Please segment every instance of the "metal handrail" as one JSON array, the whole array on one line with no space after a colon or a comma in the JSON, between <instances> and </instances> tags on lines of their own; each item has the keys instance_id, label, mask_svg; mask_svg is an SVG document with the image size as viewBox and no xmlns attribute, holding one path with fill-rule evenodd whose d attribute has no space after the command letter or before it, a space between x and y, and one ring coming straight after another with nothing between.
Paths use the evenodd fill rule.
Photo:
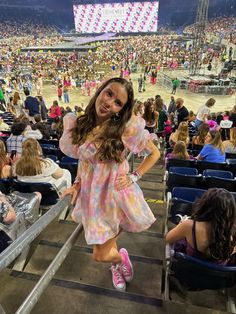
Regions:
<instances>
[{"instance_id":1,"label":"metal handrail","mask_svg":"<svg viewBox=\"0 0 236 314\"><path fill-rule=\"evenodd\" d=\"M0 271L7 267L11 262L15 260L26 247L45 229L67 206L69 206L71 199L71 195L68 195L62 199L57 203L53 205L51 209L41 217L29 228L22 234L9 246L0 254Z\"/></svg>"},{"instance_id":2,"label":"metal handrail","mask_svg":"<svg viewBox=\"0 0 236 314\"><path fill-rule=\"evenodd\" d=\"M26 314L30 313L38 301L40 297L49 284L55 274L69 253L81 232L82 232L83 228L82 224L80 223L76 228L69 238L58 253L51 263L38 282L34 288L25 300L17 311L16 314Z\"/></svg>"}]
</instances>

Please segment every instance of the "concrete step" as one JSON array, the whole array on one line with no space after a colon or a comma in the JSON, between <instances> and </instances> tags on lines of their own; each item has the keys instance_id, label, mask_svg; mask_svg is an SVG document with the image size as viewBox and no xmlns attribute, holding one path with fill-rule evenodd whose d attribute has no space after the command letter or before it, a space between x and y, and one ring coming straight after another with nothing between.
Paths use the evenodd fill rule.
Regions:
<instances>
[{"instance_id":1,"label":"concrete step","mask_svg":"<svg viewBox=\"0 0 236 314\"><path fill-rule=\"evenodd\" d=\"M136 301L131 301L128 293L117 293L113 290L115 294L109 293L105 295L100 292L95 290L92 292L87 288L79 290L72 287L67 287L63 286L61 281L54 279L45 291L32 311L33 314L67 314L122 314L126 313L133 314L197 314L227 314L223 311L219 311L197 306L192 306L191 304L172 301L163 301L162 304L150 305L150 299L143 299L144 303ZM5 270L0 273L1 290L0 295L0 303L7 314L14 314L35 285L35 281L27 277L24 273L20 274L15 273L12 277L9 270Z\"/></svg>"},{"instance_id":2,"label":"concrete step","mask_svg":"<svg viewBox=\"0 0 236 314\"><path fill-rule=\"evenodd\" d=\"M54 278L84 285L96 286L100 288L113 289L112 280L111 281L110 263L97 263L92 258L92 254L78 251L76 250L72 250L67 257L58 271L55 275ZM135 275L131 283L127 284L127 292L144 296L155 298L161 298L162 267L163 266L152 263L148 263L132 260ZM54 259L60 248L51 247L46 245L39 245L31 258L24 271L28 273L36 274L41 276L50 263Z\"/></svg>"},{"instance_id":3,"label":"concrete step","mask_svg":"<svg viewBox=\"0 0 236 314\"><path fill-rule=\"evenodd\" d=\"M118 243L119 247L124 247L128 250L130 255L140 256L157 260L163 260L164 254L164 244L163 239L151 234L147 232L141 233L134 233L122 232L118 239ZM75 228L74 224L63 223L59 223L55 220L53 223L48 226L45 230L39 237L40 240L44 240L49 241L56 243L65 243L68 238ZM83 232L76 243L76 245L83 247L90 247L86 244Z\"/></svg>"}]
</instances>

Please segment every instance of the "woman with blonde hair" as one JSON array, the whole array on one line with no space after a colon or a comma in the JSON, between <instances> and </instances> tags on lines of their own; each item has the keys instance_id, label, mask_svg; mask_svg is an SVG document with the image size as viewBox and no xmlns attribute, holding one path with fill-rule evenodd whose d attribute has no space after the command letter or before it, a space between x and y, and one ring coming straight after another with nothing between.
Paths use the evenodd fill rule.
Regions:
<instances>
[{"instance_id":1,"label":"woman with blonde hair","mask_svg":"<svg viewBox=\"0 0 236 314\"><path fill-rule=\"evenodd\" d=\"M166 163L168 159L172 159L172 158L176 159L187 160L191 159L191 157L188 153L187 148L185 142L181 141L178 141L175 145L173 150L172 153L167 154L166 159Z\"/></svg>"},{"instance_id":2,"label":"woman with blonde hair","mask_svg":"<svg viewBox=\"0 0 236 314\"><path fill-rule=\"evenodd\" d=\"M12 173L12 170L10 164L10 159L7 157L5 144L1 139L0 142L0 178L6 178L11 177Z\"/></svg>"},{"instance_id":3,"label":"woman with blonde hair","mask_svg":"<svg viewBox=\"0 0 236 314\"><path fill-rule=\"evenodd\" d=\"M207 133L205 140L205 144L203 148L197 157L197 160L202 160L212 162L225 162L225 153L223 144L221 139L221 135L219 131L214 131L212 130Z\"/></svg>"},{"instance_id":4,"label":"woman with blonde hair","mask_svg":"<svg viewBox=\"0 0 236 314\"><path fill-rule=\"evenodd\" d=\"M236 154L236 127L230 129L230 139L223 142L223 145L226 153L231 153Z\"/></svg>"},{"instance_id":5,"label":"woman with blonde hair","mask_svg":"<svg viewBox=\"0 0 236 314\"><path fill-rule=\"evenodd\" d=\"M188 127L188 123L184 121L180 123L177 130L173 133L171 135L169 139L170 146L172 146L172 147L179 141L183 141L186 145L187 146L189 142L189 136Z\"/></svg>"},{"instance_id":6,"label":"woman with blonde hair","mask_svg":"<svg viewBox=\"0 0 236 314\"><path fill-rule=\"evenodd\" d=\"M22 145L22 152L21 157L16 164L16 173L18 180L25 182L45 182L50 183L56 186L58 192L62 192L66 188L71 187L71 175L69 171L65 169L60 168L54 161L48 158L42 158L42 150L38 142L34 138L29 138L24 141Z\"/></svg>"}]
</instances>

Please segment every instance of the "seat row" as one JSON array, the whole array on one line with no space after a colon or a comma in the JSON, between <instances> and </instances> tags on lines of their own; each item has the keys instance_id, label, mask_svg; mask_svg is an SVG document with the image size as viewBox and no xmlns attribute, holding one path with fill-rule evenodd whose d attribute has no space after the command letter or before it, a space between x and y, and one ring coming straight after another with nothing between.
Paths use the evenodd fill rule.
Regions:
<instances>
[{"instance_id":1,"label":"seat row","mask_svg":"<svg viewBox=\"0 0 236 314\"><path fill-rule=\"evenodd\" d=\"M199 171L198 172L202 174L204 170L209 169L220 170L227 171L231 171L235 177L236 175L236 159L226 159L226 162L220 163L211 162L195 160L190 160L172 159L168 159L166 165L166 169L168 172L170 167L182 167L195 168Z\"/></svg>"}]
</instances>

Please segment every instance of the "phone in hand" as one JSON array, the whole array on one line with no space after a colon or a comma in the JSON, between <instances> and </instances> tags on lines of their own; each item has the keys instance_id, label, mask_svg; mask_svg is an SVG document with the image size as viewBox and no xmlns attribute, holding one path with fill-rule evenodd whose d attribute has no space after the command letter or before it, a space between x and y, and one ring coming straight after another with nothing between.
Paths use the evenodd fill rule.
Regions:
<instances>
[{"instance_id":1,"label":"phone in hand","mask_svg":"<svg viewBox=\"0 0 236 314\"><path fill-rule=\"evenodd\" d=\"M12 150L11 153L10 158L12 159L16 156L17 152L16 150Z\"/></svg>"}]
</instances>

